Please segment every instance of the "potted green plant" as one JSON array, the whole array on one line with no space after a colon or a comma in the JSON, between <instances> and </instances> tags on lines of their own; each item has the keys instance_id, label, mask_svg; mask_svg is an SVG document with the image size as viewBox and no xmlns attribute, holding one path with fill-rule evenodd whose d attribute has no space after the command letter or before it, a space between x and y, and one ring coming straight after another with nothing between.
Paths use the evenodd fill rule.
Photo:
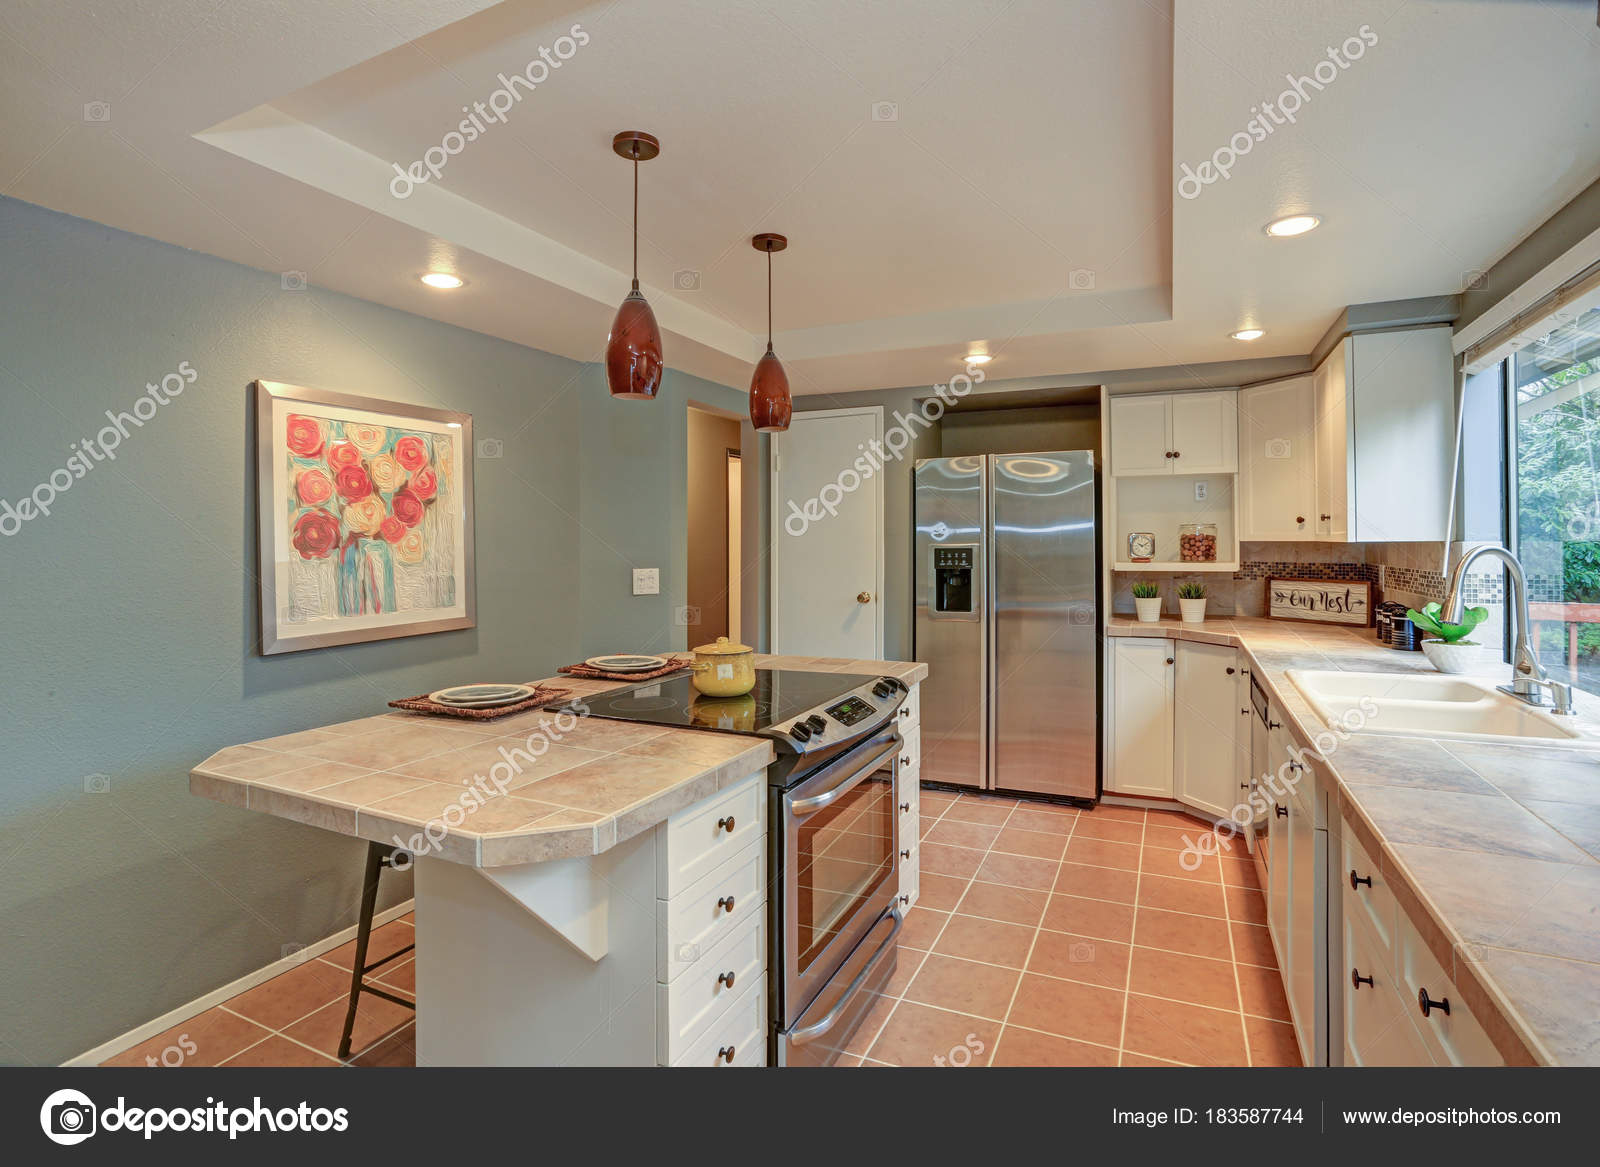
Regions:
<instances>
[{"instance_id":1,"label":"potted green plant","mask_svg":"<svg viewBox=\"0 0 1600 1167\"><path fill-rule=\"evenodd\" d=\"M1420 629L1434 638L1422 640L1422 649L1428 660L1442 673L1458 674L1470 672L1480 646L1475 642L1465 638L1489 616L1487 608L1481 606L1465 609L1461 624L1442 620L1442 605L1437 602L1429 602L1421 612L1411 609L1405 615Z\"/></svg>"},{"instance_id":2,"label":"potted green plant","mask_svg":"<svg viewBox=\"0 0 1600 1167\"><path fill-rule=\"evenodd\" d=\"M1203 583L1195 581L1181 583L1178 589L1179 603L1182 621L1186 623L1204 622L1206 606L1206 588Z\"/></svg>"},{"instance_id":3,"label":"potted green plant","mask_svg":"<svg viewBox=\"0 0 1600 1167\"><path fill-rule=\"evenodd\" d=\"M1132 590L1138 621L1152 623L1158 622L1161 616L1162 601L1158 585L1153 582L1142 581L1132 584Z\"/></svg>"}]
</instances>

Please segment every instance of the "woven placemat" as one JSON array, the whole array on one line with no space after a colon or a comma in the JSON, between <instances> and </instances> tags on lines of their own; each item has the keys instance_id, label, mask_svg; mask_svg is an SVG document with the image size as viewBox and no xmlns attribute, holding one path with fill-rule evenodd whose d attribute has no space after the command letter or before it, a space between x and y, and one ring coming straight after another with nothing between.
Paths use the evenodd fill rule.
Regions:
<instances>
[{"instance_id":1,"label":"woven placemat","mask_svg":"<svg viewBox=\"0 0 1600 1167\"><path fill-rule=\"evenodd\" d=\"M551 686L541 686L529 681L534 687L534 694L514 704L486 709L445 706L430 700L428 694L388 702L390 707L421 713L475 720L491 720L563 700L572 694L570 690Z\"/></svg>"},{"instance_id":2,"label":"woven placemat","mask_svg":"<svg viewBox=\"0 0 1600 1167\"><path fill-rule=\"evenodd\" d=\"M668 663L660 669L642 673L620 673L603 671L584 663L570 665L558 669L558 673L578 679L594 679L643 682L661 678L681 671L687 668L692 661L689 657L675 656L668 659Z\"/></svg>"}]
</instances>

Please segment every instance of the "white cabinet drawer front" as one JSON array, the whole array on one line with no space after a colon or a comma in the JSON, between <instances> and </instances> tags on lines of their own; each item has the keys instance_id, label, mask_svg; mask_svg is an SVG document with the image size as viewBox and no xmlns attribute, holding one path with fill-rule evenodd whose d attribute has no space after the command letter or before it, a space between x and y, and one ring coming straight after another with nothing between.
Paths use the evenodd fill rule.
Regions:
<instances>
[{"instance_id":1,"label":"white cabinet drawer front","mask_svg":"<svg viewBox=\"0 0 1600 1167\"><path fill-rule=\"evenodd\" d=\"M921 753L921 736L919 727L909 727L900 726L902 737L901 760L902 774L906 769L913 768L920 769Z\"/></svg>"},{"instance_id":2,"label":"white cabinet drawer front","mask_svg":"<svg viewBox=\"0 0 1600 1167\"><path fill-rule=\"evenodd\" d=\"M729 858L764 836L767 788L763 772L703 802L672 816L665 825L665 845L660 848L659 895L670 898L679 894Z\"/></svg>"},{"instance_id":3,"label":"white cabinet drawer front","mask_svg":"<svg viewBox=\"0 0 1600 1167\"><path fill-rule=\"evenodd\" d=\"M898 721L902 734L906 733L909 729L920 725L920 683L910 687L905 701L898 710Z\"/></svg>"},{"instance_id":4,"label":"white cabinet drawer front","mask_svg":"<svg viewBox=\"0 0 1600 1167\"><path fill-rule=\"evenodd\" d=\"M1468 1010L1459 993L1410 921L1402 915L1397 924L1397 971L1405 1007L1411 1020L1433 1053L1435 1062L1459 1066L1503 1066L1504 1060L1487 1035ZM1430 1006L1426 1016L1422 1013L1421 994L1425 989L1431 1002L1448 1002L1448 1009Z\"/></svg>"},{"instance_id":5,"label":"white cabinet drawer front","mask_svg":"<svg viewBox=\"0 0 1600 1167\"><path fill-rule=\"evenodd\" d=\"M1357 915L1347 908L1343 926L1344 958L1341 973L1347 979L1343 989L1345 1024L1345 1064L1356 1066L1424 1066L1434 1064L1433 1056L1405 1013L1400 987L1386 964L1379 957L1377 944Z\"/></svg>"},{"instance_id":6,"label":"white cabinet drawer front","mask_svg":"<svg viewBox=\"0 0 1600 1167\"><path fill-rule=\"evenodd\" d=\"M1348 823L1343 823L1341 831L1341 863L1336 876L1342 882L1339 891L1348 912L1353 910L1363 917L1382 949L1375 956L1391 969L1395 967L1395 931L1399 910L1397 902L1378 864L1371 859Z\"/></svg>"},{"instance_id":7,"label":"white cabinet drawer front","mask_svg":"<svg viewBox=\"0 0 1600 1167\"><path fill-rule=\"evenodd\" d=\"M762 1066L766 1064L767 1035L765 1010L767 995L765 983L754 983L744 990L692 1045L680 1056L671 1060L673 1066L717 1067Z\"/></svg>"},{"instance_id":8,"label":"white cabinet drawer front","mask_svg":"<svg viewBox=\"0 0 1600 1167\"><path fill-rule=\"evenodd\" d=\"M766 941L765 912L760 910L670 984L658 984L658 1051L662 1061L669 1063L688 1052L732 1004L752 987L765 994Z\"/></svg>"},{"instance_id":9,"label":"white cabinet drawer front","mask_svg":"<svg viewBox=\"0 0 1600 1167\"><path fill-rule=\"evenodd\" d=\"M665 982L674 980L753 916L764 914L766 869L764 849L758 840L728 860L678 897L657 903L658 979Z\"/></svg>"},{"instance_id":10,"label":"white cabinet drawer front","mask_svg":"<svg viewBox=\"0 0 1600 1167\"><path fill-rule=\"evenodd\" d=\"M913 843L906 848L910 851L910 858L902 857L900 870L899 893L901 897L900 908L902 914L914 906L919 897L920 877L919 851L917 845Z\"/></svg>"}]
</instances>

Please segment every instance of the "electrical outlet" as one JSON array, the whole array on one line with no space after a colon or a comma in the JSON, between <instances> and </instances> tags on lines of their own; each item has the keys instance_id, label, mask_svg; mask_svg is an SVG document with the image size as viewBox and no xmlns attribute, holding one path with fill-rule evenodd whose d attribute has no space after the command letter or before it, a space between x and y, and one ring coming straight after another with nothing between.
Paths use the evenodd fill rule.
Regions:
<instances>
[{"instance_id":1,"label":"electrical outlet","mask_svg":"<svg viewBox=\"0 0 1600 1167\"><path fill-rule=\"evenodd\" d=\"M1208 493L1208 484L1204 481L1196 481L1194 485L1194 497L1196 502L1206 501Z\"/></svg>"},{"instance_id":2,"label":"electrical outlet","mask_svg":"<svg viewBox=\"0 0 1600 1167\"><path fill-rule=\"evenodd\" d=\"M658 595L660 590L659 568L654 568L632 569L633 595Z\"/></svg>"}]
</instances>

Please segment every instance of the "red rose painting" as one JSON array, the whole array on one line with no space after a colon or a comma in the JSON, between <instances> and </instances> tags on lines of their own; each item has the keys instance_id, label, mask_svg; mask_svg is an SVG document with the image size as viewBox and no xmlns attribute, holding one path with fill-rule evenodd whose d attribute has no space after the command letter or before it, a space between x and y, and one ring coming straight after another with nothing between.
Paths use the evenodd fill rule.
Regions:
<instances>
[{"instance_id":1,"label":"red rose painting","mask_svg":"<svg viewBox=\"0 0 1600 1167\"><path fill-rule=\"evenodd\" d=\"M335 480L340 496L347 501L355 501L366 497L372 493L372 484L366 470L360 466L351 466L338 470Z\"/></svg>"},{"instance_id":2,"label":"red rose painting","mask_svg":"<svg viewBox=\"0 0 1600 1167\"><path fill-rule=\"evenodd\" d=\"M291 543L303 559L324 559L340 542L340 520L325 508L304 511L295 521Z\"/></svg>"},{"instance_id":3,"label":"red rose painting","mask_svg":"<svg viewBox=\"0 0 1600 1167\"><path fill-rule=\"evenodd\" d=\"M318 506L328 501L332 496L334 488L327 474L320 469L310 468L299 472L295 479L296 494L299 502L307 506Z\"/></svg>"},{"instance_id":4,"label":"red rose painting","mask_svg":"<svg viewBox=\"0 0 1600 1167\"><path fill-rule=\"evenodd\" d=\"M359 466L362 459L361 451L353 443L345 441L336 441L328 448L327 457L327 463L333 470L337 471L348 467Z\"/></svg>"},{"instance_id":5,"label":"red rose painting","mask_svg":"<svg viewBox=\"0 0 1600 1167\"><path fill-rule=\"evenodd\" d=\"M408 530L406 526L392 515L388 515L382 522L379 529L379 536L391 544L400 542Z\"/></svg>"},{"instance_id":6,"label":"red rose painting","mask_svg":"<svg viewBox=\"0 0 1600 1167\"><path fill-rule=\"evenodd\" d=\"M437 476L431 467L425 466L414 473L406 489L421 499L426 500L435 497L438 485Z\"/></svg>"},{"instance_id":7,"label":"red rose painting","mask_svg":"<svg viewBox=\"0 0 1600 1167\"><path fill-rule=\"evenodd\" d=\"M426 446L422 438L414 435L400 437L394 444L394 457L405 470L413 473L427 465L428 458Z\"/></svg>"},{"instance_id":8,"label":"red rose painting","mask_svg":"<svg viewBox=\"0 0 1600 1167\"><path fill-rule=\"evenodd\" d=\"M323 423L317 419L297 414L290 414L286 420L286 444L291 452L300 457L311 458L321 454L325 441L325 431Z\"/></svg>"},{"instance_id":9,"label":"red rose painting","mask_svg":"<svg viewBox=\"0 0 1600 1167\"><path fill-rule=\"evenodd\" d=\"M422 500L408 490L401 490L394 495L390 505L393 516L408 528L417 526L422 520L425 510Z\"/></svg>"}]
</instances>

